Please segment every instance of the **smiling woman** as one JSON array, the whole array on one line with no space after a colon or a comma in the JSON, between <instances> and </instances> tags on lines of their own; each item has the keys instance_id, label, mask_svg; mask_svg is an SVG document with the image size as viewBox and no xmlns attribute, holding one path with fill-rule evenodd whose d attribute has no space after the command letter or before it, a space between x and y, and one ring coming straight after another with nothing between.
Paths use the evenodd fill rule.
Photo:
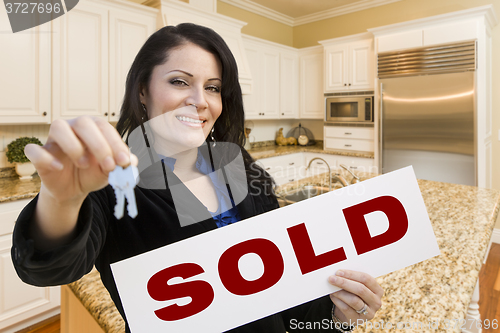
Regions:
<instances>
[{"instance_id":1,"label":"smiling woman","mask_svg":"<svg viewBox=\"0 0 500 333\"><path fill-rule=\"evenodd\" d=\"M111 264L227 225L278 208L278 202L272 190L273 180L253 160L244 148L244 113L236 63L228 47L221 37L211 29L192 24L182 24L161 28L148 39L137 55L127 77L125 97L116 131L109 123L84 116L70 121L55 121L51 126L46 146L27 145L26 154L36 166L43 184L39 194L23 211L17 221L14 233L12 255L16 270L23 281L37 286L66 284L78 279L95 267L99 270L102 281L128 326L124 308L111 269ZM383 291L374 278L364 273L344 271L329 279L330 283L344 289L335 293L236 328L231 332L277 332L293 331L291 320L315 322L323 320L346 323L345 330L357 319L371 319L380 307ZM182 316L183 320L204 310L197 289L188 286L204 284L201 280L183 281L204 272L197 271L172 277L182 282L174 283L170 279L159 281L159 299L150 299L150 305L156 308L165 301L174 301L161 310L169 318ZM138 212L136 219L126 216L119 220L114 216L115 194L108 182L108 175L117 165L125 167L131 163L139 166L141 180L134 190ZM125 135L133 155L120 138ZM187 304L177 301L193 295ZM239 158L242 167L232 167ZM204 248L192 250L203 254Z\"/></svg>"}]
</instances>

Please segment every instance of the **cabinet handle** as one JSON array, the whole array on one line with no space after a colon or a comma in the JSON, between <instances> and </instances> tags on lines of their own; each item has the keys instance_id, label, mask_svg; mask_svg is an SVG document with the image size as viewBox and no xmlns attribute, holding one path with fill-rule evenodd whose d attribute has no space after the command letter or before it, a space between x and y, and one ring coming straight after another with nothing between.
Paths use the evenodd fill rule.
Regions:
<instances>
[{"instance_id":1,"label":"cabinet handle","mask_svg":"<svg viewBox=\"0 0 500 333\"><path fill-rule=\"evenodd\" d=\"M290 162L292 163L289 163L289 165L294 165L294 162Z\"/></svg>"},{"instance_id":2,"label":"cabinet handle","mask_svg":"<svg viewBox=\"0 0 500 333\"><path fill-rule=\"evenodd\" d=\"M355 166L351 166L348 168L353 169L357 169L357 167Z\"/></svg>"},{"instance_id":3,"label":"cabinet handle","mask_svg":"<svg viewBox=\"0 0 500 333\"><path fill-rule=\"evenodd\" d=\"M106 116L108 116L108 113L106 112L103 114Z\"/></svg>"},{"instance_id":4,"label":"cabinet handle","mask_svg":"<svg viewBox=\"0 0 500 333\"><path fill-rule=\"evenodd\" d=\"M43 116L47 116L47 112L43 112L42 114Z\"/></svg>"},{"instance_id":5,"label":"cabinet handle","mask_svg":"<svg viewBox=\"0 0 500 333\"><path fill-rule=\"evenodd\" d=\"M323 162L318 162L320 161L316 162L318 164L323 164Z\"/></svg>"},{"instance_id":6,"label":"cabinet handle","mask_svg":"<svg viewBox=\"0 0 500 333\"><path fill-rule=\"evenodd\" d=\"M115 116L115 112L114 112L110 115Z\"/></svg>"},{"instance_id":7,"label":"cabinet handle","mask_svg":"<svg viewBox=\"0 0 500 333\"><path fill-rule=\"evenodd\" d=\"M345 132L345 135L352 135L352 133L350 132Z\"/></svg>"},{"instance_id":8,"label":"cabinet handle","mask_svg":"<svg viewBox=\"0 0 500 333\"><path fill-rule=\"evenodd\" d=\"M289 182L294 181L294 179L289 179Z\"/></svg>"},{"instance_id":9,"label":"cabinet handle","mask_svg":"<svg viewBox=\"0 0 500 333\"><path fill-rule=\"evenodd\" d=\"M351 147L353 145L347 144L345 144L345 147Z\"/></svg>"}]
</instances>

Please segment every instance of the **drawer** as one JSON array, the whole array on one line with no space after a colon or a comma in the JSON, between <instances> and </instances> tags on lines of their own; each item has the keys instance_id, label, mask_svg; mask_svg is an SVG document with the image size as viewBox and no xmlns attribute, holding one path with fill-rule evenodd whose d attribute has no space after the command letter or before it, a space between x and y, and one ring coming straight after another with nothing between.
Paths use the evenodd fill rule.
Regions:
<instances>
[{"instance_id":1,"label":"drawer","mask_svg":"<svg viewBox=\"0 0 500 333\"><path fill-rule=\"evenodd\" d=\"M374 140L374 128L368 127L365 128L347 127L325 126L324 129L325 137L345 138L348 139L357 139Z\"/></svg>"},{"instance_id":2,"label":"drawer","mask_svg":"<svg viewBox=\"0 0 500 333\"><path fill-rule=\"evenodd\" d=\"M335 149L344 150L359 151L374 152L374 140L360 140L352 139L330 138L325 138L325 149Z\"/></svg>"},{"instance_id":3,"label":"drawer","mask_svg":"<svg viewBox=\"0 0 500 333\"><path fill-rule=\"evenodd\" d=\"M281 171L298 168L304 167L303 156L300 152L299 154L294 154L279 156L268 158L258 160L258 162L268 173L273 174L276 172Z\"/></svg>"},{"instance_id":4,"label":"drawer","mask_svg":"<svg viewBox=\"0 0 500 333\"><path fill-rule=\"evenodd\" d=\"M8 202L0 204L0 236L2 235L11 234L13 231L15 223L19 215L22 210L32 199L28 199L26 200L21 200Z\"/></svg>"},{"instance_id":5,"label":"drawer","mask_svg":"<svg viewBox=\"0 0 500 333\"><path fill-rule=\"evenodd\" d=\"M280 186L284 184L292 182L297 181L301 178L298 172L283 173L277 172L274 177L273 175L274 180L278 186Z\"/></svg>"},{"instance_id":6,"label":"drawer","mask_svg":"<svg viewBox=\"0 0 500 333\"><path fill-rule=\"evenodd\" d=\"M374 164L374 159L358 157L339 156L338 163L337 167L340 168L341 163L342 164L348 167L351 171L364 172L377 173L378 168Z\"/></svg>"}]
</instances>

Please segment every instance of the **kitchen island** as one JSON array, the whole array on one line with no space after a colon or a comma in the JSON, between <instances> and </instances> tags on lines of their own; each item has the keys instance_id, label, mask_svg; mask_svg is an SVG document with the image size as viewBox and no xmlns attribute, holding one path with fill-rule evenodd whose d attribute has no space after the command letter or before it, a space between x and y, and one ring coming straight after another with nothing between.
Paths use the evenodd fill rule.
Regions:
<instances>
[{"instance_id":1,"label":"kitchen island","mask_svg":"<svg viewBox=\"0 0 500 333\"><path fill-rule=\"evenodd\" d=\"M383 305L372 322L358 327L355 332L380 331L382 323L386 327L391 324L394 332L460 332L460 325L456 325L457 320L463 320L466 316L483 260L486 254L499 207L500 195L499 191L430 181L418 180L420 188L441 251L441 255L376 279L384 289ZM106 332L124 332L124 325L117 311L100 281L98 272L94 271L68 286ZM322 175L302 180L281 188L289 190L308 184L326 184L326 176Z\"/></svg>"}]
</instances>

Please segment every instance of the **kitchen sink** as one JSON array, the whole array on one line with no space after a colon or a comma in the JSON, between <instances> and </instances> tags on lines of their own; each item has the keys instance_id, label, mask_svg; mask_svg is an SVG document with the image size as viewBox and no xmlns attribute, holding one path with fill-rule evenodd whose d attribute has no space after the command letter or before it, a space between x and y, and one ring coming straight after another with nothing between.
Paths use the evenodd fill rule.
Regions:
<instances>
[{"instance_id":1,"label":"kitchen sink","mask_svg":"<svg viewBox=\"0 0 500 333\"><path fill-rule=\"evenodd\" d=\"M298 189L290 191L279 196L278 197L279 203L280 201L280 206L284 206L301 201L307 199L311 198L324 193L329 192L328 187L316 186L308 185Z\"/></svg>"}]
</instances>

